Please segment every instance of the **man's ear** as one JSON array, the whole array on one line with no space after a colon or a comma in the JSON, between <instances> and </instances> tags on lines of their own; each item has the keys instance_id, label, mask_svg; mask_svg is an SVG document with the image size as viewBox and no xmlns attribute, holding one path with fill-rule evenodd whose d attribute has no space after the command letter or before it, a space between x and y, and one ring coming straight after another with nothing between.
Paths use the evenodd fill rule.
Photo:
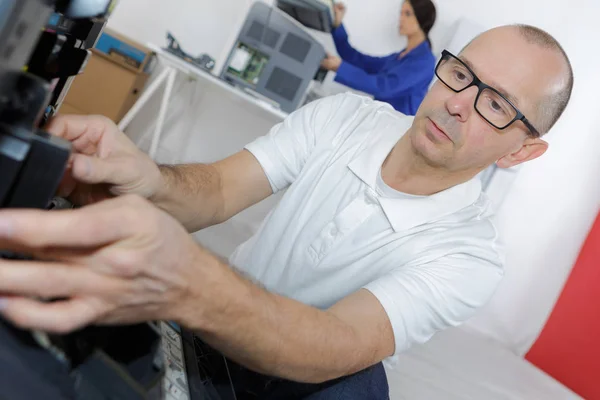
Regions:
<instances>
[{"instance_id":1,"label":"man's ear","mask_svg":"<svg viewBox=\"0 0 600 400\"><path fill-rule=\"evenodd\" d=\"M540 138L527 138L524 142L521 148L516 151L505 156L499 159L496 163L499 168L509 168L517 165L537 158L546 152L548 147L548 143Z\"/></svg>"}]
</instances>

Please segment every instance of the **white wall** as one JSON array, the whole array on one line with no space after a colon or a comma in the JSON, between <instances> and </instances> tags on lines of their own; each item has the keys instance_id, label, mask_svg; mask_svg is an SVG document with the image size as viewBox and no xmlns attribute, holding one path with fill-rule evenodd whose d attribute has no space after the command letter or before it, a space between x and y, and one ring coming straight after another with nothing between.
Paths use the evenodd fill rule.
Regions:
<instances>
[{"instance_id":1,"label":"white wall","mask_svg":"<svg viewBox=\"0 0 600 400\"><path fill-rule=\"evenodd\" d=\"M576 84L571 104L562 120L548 137L550 151L540 159L525 165L519 173L498 214L500 229L505 239L508 254L506 278L492 301L467 326L495 337L518 353L523 353L529 348L542 326L577 255L584 238L600 206L600 118L597 93L600 93L599 55L595 50L596 40L600 38L600 26L595 19L600 13L600 4L591 0L574 0L568 3L558 0L515 0L493 1L454 0L437 2L439 19L431 34L436 52L448 43L460 17L468 18L486 27L515 22L531 23L549 31L559 39L569 53L575 70ZM108 25L142 42L153 41L162 44L166 28L180 38L183 48L191 53L208 52L222 64L252 0L170 0L122 0ZM395 34L400 0L346 0L348 11L346 23L354 46L373 54L384 54L398 49L403 43ZM222 128L214 119L211 126L202 128L205 133L221 134L220 129L236 129L224 122ZM255 122L253 135L264 134L265 122ZM190 120L189 124L179 121L176 125L195 126L193 122L197 117L193 112L184 117ZM242 129L253 129L253 124L246 124Z\"/></svg>"},{"instance_id":2,"label":"white wall","mask_svg":"<svg viewBox=\"0 0 600 400\"><path fill-rule=\"evenodd\" d=\"M268 4L272 4L274 0L221 0L217 1L207 0L120 0L107 25L142 43L150 42L161 45L166 44L166 32L170 31L179 39L184 50L193 55L206 52L218 60L216 70L220 69L239 30L249 8L254 1L263 1ZM366 2L358 0L348 0L349 8L345 22L352 27L353 44L372 54L384 54L401 49L406 41L397 34L397 16L400 9L401 1L380 0L370 0ZM329 38L325 35L321 35L326 43ZM333 51L333 45L331 40L329 49ZM364 23L378 21L381 23Z\"/></svg>"},{"instance_id":3,"label":"white wall","mask_svg":"<svg viewBox=\"0 0 600 400\"><path fill-rule=\"evenodd\" d=\"M109 20L108 27L115 29L141 43L151 42L160 45L166 45L166 32L170 31L179 40L183 50L193 55L207 53L221 63L225 57L224 50L230 46L230 36L240 28L250 0L120 0L113 14Z\"/></svg>"}]
</instances>

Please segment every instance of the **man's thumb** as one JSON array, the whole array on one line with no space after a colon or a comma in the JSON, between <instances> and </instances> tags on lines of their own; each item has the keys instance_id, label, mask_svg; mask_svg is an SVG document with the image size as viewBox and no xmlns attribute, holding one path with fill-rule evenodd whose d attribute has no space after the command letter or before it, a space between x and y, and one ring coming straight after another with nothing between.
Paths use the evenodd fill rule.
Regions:
<instances>
[{"instance_id":1,"label":"man's thumb","mask_svg":"<svg viewBox=\"0 0 600 400\"><path fill-rule=\"evenodd\" d=\"M122 167L118 161L114 159L109 161L94 157L81 154L76 154L73 160L72 172L73 178L83 183L92 184L106 183L115 185L124 184L125 177L123 175L127 169Z\"/></svg>"}]
</instances>

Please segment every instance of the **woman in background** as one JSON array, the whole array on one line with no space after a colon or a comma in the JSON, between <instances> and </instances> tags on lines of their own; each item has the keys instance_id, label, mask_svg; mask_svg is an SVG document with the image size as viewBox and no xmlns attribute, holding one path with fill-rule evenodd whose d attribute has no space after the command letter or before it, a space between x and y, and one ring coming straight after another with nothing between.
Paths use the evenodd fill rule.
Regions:
<instances>
[{"instance_id":1,"label":"woman in background","mask_svg":"<svg viewBox=\"0 0 600 400\"><path fill-rule=\"evenodd\" d=\"M373 95L376 100L388 102L397 110L407 115L414 115L423 99L433 78L436 61L432 51L428 35L435 22L437 10L431 0L405 0L401 9L399 33L407 37L407 46L403 50L384 57L374 57L363 54L353 48L348 41L348 35L342 23L346 10L345 5L341 3L335 4L335 16L332 34L339 57L329 55L321 64L326 70L337 71L335 81L357 90Z\"/></svg>"}]
</instances>

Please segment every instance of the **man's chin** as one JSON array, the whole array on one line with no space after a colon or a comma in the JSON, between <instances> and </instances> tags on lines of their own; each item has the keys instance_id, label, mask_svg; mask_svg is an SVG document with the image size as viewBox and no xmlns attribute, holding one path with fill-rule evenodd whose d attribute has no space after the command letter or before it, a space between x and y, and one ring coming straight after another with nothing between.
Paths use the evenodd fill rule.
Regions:
<instances>
[{"instance_id":1,"label":"man's chin","mask_svg":"<svg viewBox=\"0 0 600 400\"><path fill-rule=\"evenodd\" d=\"M411 140L414 152L429 165L434 166L444 166L449 157L449 152L451 149L446 145L449 143L444 144L430 138L426 130L422 130L415 134Z\"/></svg>"}]
</instances>

